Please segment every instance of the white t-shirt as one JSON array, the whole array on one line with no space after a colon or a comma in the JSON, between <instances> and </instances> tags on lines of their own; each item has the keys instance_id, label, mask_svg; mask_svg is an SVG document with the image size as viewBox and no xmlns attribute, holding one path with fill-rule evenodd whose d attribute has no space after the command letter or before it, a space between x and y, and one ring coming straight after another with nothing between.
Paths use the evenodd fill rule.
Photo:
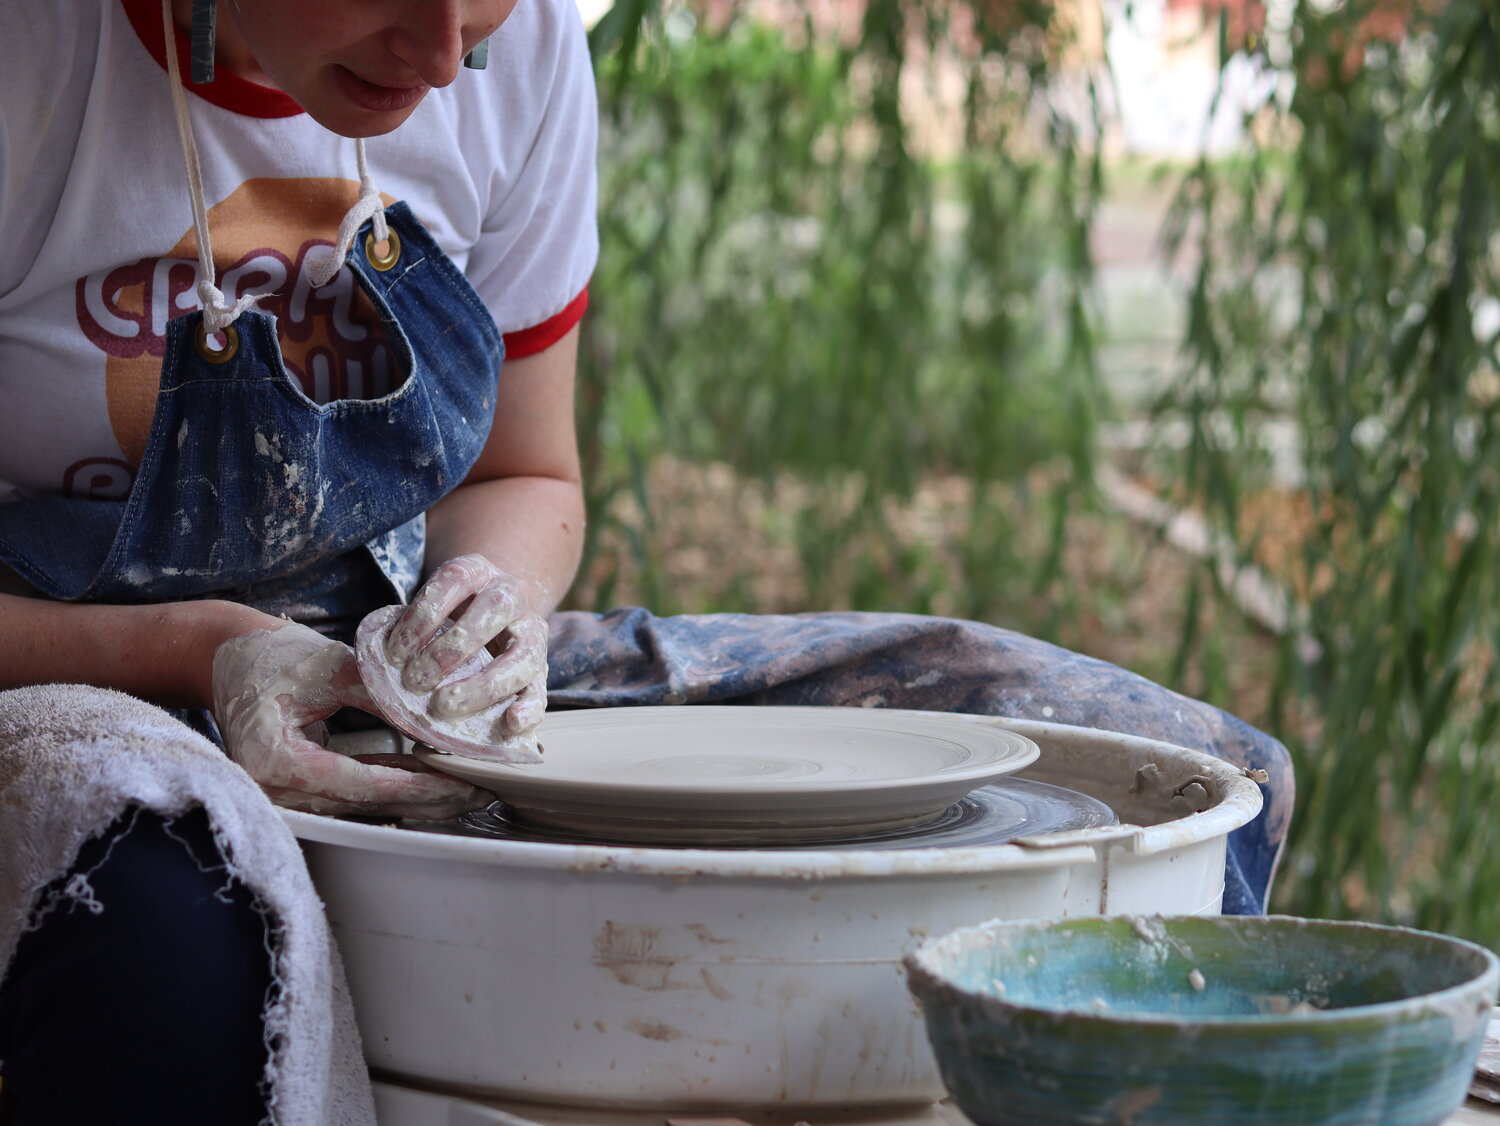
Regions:
<instances>
[{"instance_id":1,"label":"white t-shirt","mask_svg":"<svg viewBox=\"0 0 1500 1126\"><path fill-rule=\"evenodd\" d=\"M0 41L7 45L0 100L0 502L38 493L125 497L145 446L159 379L166 320L198 308L196 250L185 174L165 68L160 0L51 0L0 5ZM462 71L448 88L431 91L400 129L366 142L371 174L384 196L405 201L484 298L514 358L544 350L581 318L597 253L594 88L583 28L573 0L522 0L491 42L487 69ZM202 168L219 287L228 295L273 291L259 307L276 315L287 365L315 401L379 396L396 385L381 333L347 269L325 289L312 290L300 272L305 258L323 256L358 189L354 143L322 128L285 96L221 72L213 86L186 86ZM187 74L186 39L178 33L180 68Z\"/></svg>"}]
</instances>

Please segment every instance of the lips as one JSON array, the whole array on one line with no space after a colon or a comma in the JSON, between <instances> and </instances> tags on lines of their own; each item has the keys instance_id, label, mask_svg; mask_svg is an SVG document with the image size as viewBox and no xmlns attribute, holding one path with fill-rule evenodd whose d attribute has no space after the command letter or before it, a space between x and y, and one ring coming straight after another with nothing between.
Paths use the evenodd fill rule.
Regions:
<instances>
[{"instance_id":1,"label":"lips","mask_svg":"<svg viewBox=\"0 0 1500 1126\"><path fill-rule=\"evenodd\" d=\"M342 92L348 99L361 108L374 112L383 113L406 109L421 99L430 88L426 85L404 87L388 86L370 82L361 78L341 65L335 71L338 84Z\"/></svg>"}]
</instances>

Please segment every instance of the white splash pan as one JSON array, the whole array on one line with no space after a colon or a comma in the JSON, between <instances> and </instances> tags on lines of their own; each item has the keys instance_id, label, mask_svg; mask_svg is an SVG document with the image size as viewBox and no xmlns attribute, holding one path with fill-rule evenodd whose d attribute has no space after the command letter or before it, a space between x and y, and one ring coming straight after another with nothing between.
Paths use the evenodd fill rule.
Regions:
<instances>
[{"instance_id":1,"label":"white splash pan","mask_svg":"<svg viewBox=\"0 0 1500 1126\"><path fill-rule=\"evenodd\" d=\"M537 844L418 833L285 811L325 903L348 972L368 1061L388 1076L444 1089L561 1105L684 1110L897 1105L933 1102L944 1094L916 1006L902 980L901 958L923 938L990 919L1109 913L1217 913L1221 906L1227 835L1261 811L1260 790L1236 768L1205 755L1155 741L1063 725L1007 720L1005 725L1039 743L1043 756L1020 776L1079 789L1111 804L1126 824L979 848L872 851L729 851Z\"/></svg>"}]
</instances>

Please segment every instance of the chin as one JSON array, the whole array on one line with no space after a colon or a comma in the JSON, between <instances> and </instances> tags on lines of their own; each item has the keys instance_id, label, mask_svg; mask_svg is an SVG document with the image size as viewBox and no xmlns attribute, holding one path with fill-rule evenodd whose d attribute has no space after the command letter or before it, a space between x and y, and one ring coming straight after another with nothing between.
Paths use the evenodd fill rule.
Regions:
<instances>
[{"instance_id":1,"label":"chin","mask_svg":"<svg viewBox=\"0 0 1500 1126\"><path fill-rule=\"evenodd\" d=\"M348 138L369 138L384 135L395 130L409 118L416 108L415 104L397 111L376 112L350 107L346 104L331 106L302 105L311 117L329 131Z\"/></svg>"}]
</instances>

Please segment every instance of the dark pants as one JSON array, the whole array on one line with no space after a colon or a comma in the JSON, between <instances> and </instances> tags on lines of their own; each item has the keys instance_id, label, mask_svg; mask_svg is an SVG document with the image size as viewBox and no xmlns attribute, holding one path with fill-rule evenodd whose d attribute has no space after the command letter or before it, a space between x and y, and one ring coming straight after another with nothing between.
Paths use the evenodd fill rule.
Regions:
<instances>
[{"instance_id":1,"label":"dark pants","mask_svg":"<svg viewBox=\"0 0 1500 1126\"><path fill-rule=\"evenodd\" d=\"M205 813L198 808L171 820L133 806L102 835L84 844L71 871L42 893L31 929L22 936L0 991L0 1122L10 1126L178 1126L253 1126L267 1115L261 1082L267 1056L261 1017L273 980L266 924L249 890L228 878Z\"/></svg>"}]
</instances>

